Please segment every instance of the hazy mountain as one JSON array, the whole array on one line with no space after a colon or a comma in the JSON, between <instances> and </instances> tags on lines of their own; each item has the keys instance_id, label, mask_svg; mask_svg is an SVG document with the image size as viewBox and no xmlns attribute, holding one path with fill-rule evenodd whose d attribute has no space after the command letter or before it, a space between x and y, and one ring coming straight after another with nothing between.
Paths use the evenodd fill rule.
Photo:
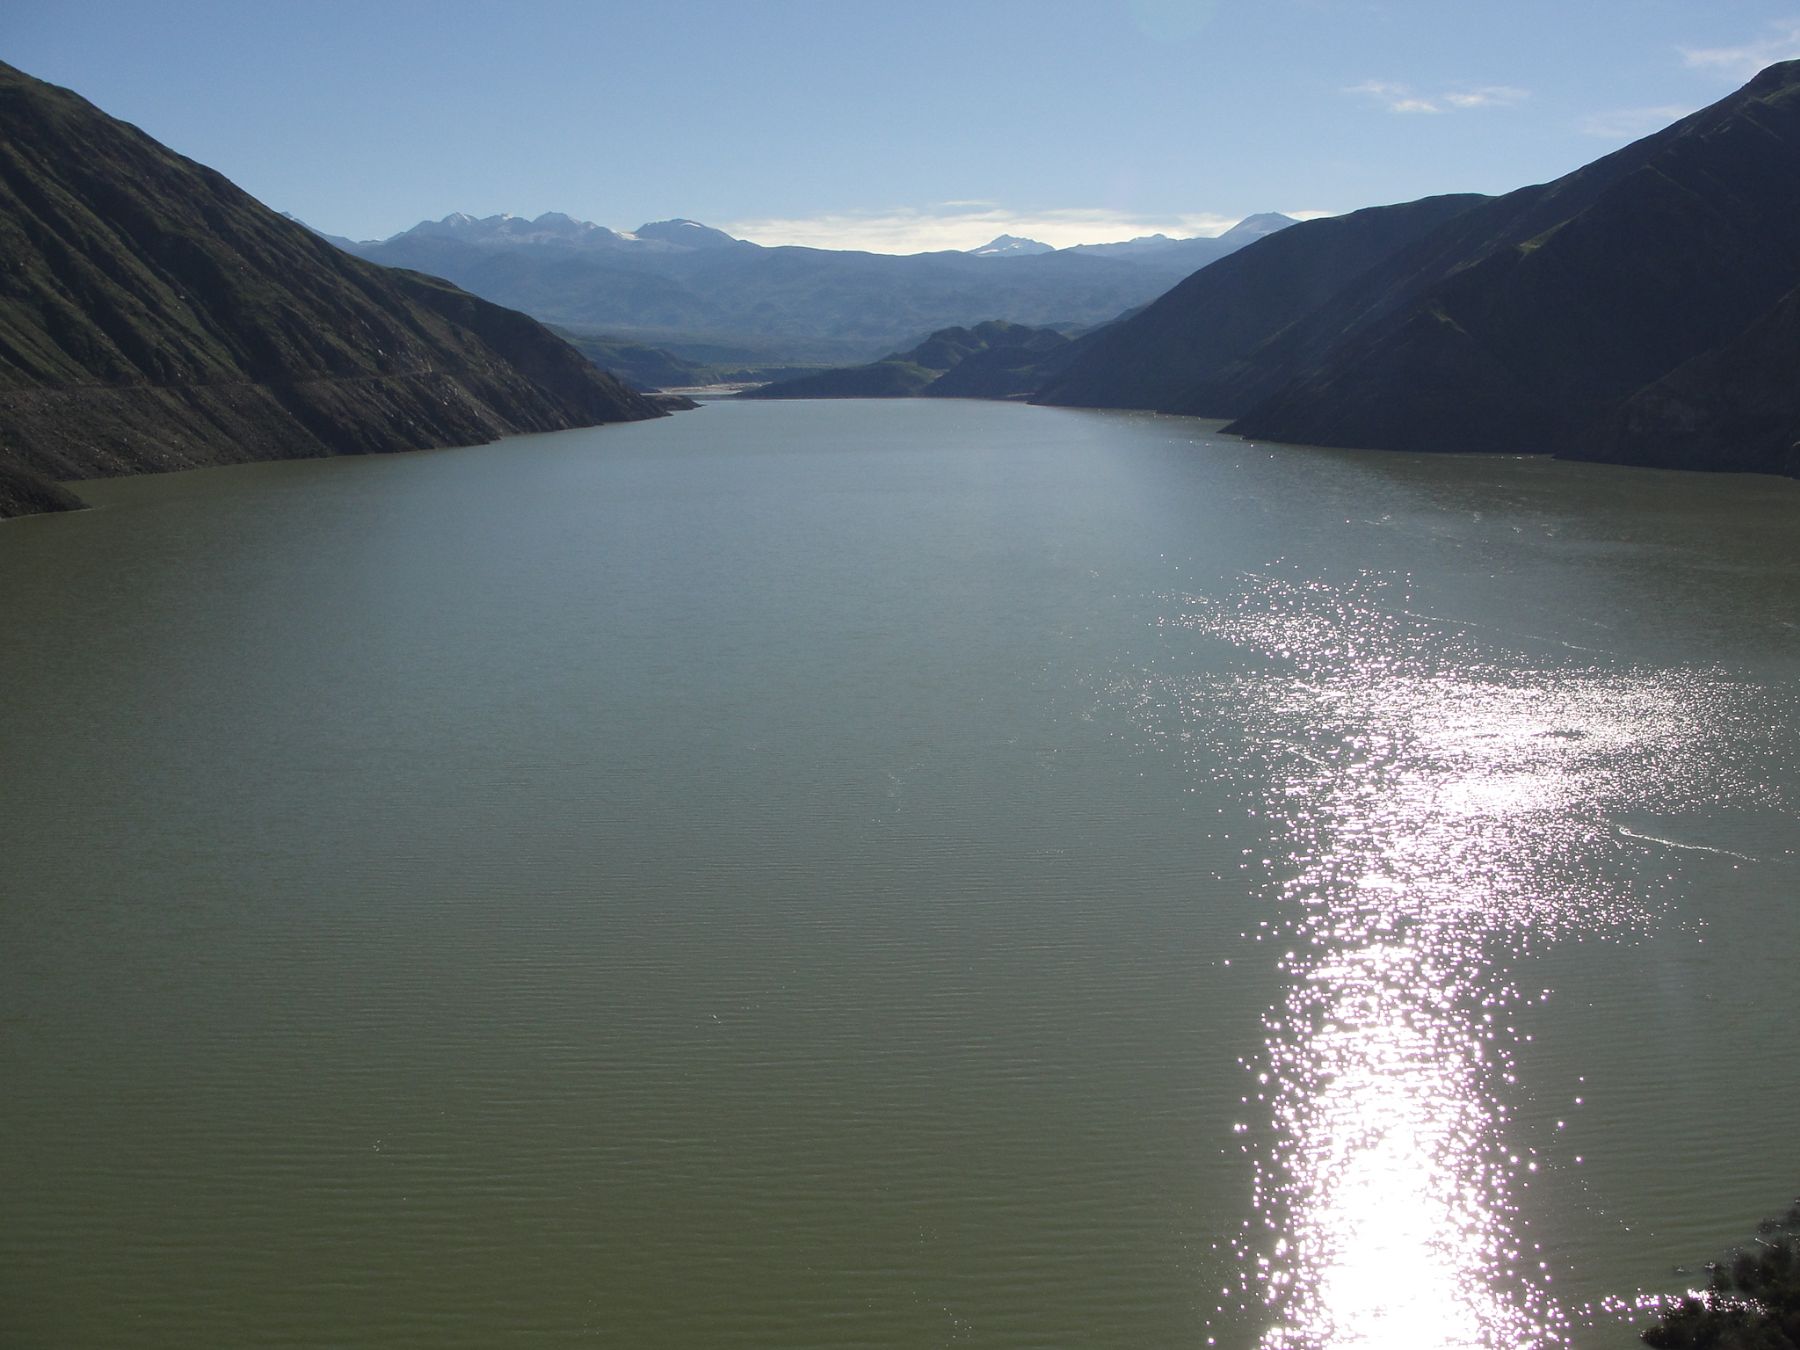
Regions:
<instances>
[{"instance_id":1,"label":"hazy mountain","mask_svg":"<svg viewBox=\"0 0 1800 1350\"><path fill-rule=\"evenodd\" d=\"M1027 396L1043 382L1042 364L1070 346L1070 339L1059 331L988 320L971 328L957 326L937 331L915 347L863 365L820 372L746 391L738 397L765 399L903 397L912 395L993 398L1018 398Z\"/></svg>"},{"instance_id":2,"label":"hazy mountain","mask_svg":"<svg viewBox=\"0 0 1800 1350\"><path fill-rule=\"evenodd\" d=\"M755 247L720 230L686 219L674 219L641 225L632 235L638 240L660 241L683 249L740 248Z\"/></svg>"},{"instance_id":3,"label":"hazy mountain","mask_svg":"<svg viewBox=\"0 0 1800 1350\"><path fill-rule=\"evenodd\" d=\"M356 242L345 237L331 235L315 229L290 212L283 211L279 213L283 218L307 229L338 248L349 250L356 246Z\"/></svg>"},{"instance_id":4,"label":"hazy mountain","mask_svg":"<svg viewBox=\"0 0 1800 1350\"><path fill-rule=\"evenodd\" d=\"M178 155L71 93L0 65L0 351L0 515L78 504L55 480L253 460L475 443L506 434L657 415L658 411L531 320L431 278L362 263L249 197L217 173Z\"/></svg>"},{"instance_id":5,"label":"hazy mountain","mask_svg":"<svg viewBox=\"0 0 1800 1350\"><path fill-rule=\"evenodd\" d=\"M1039 241L1006 234L1001 234L979 248L965 250L969 255L977 257L1014 257L1047 253L1056 251L1051 245Z\"/></svg>"},{"instance_id":6,"label":"hazy mountain","mask_svg":"<svg viewBox=\"0 0 1800 1350\"><path fill-rule=\"evenodd\" d=\"M1250 242L1267 226L1219 239L1170 241L1171 248L1114 257L1081 248L1052 251L1005 235L983 250L902 256L794 247L764 248L691 221L658 222L623 235L592 224L571 232L562 216L537 218L451 216L378 241L350 246L360 257L448 277L471 291L564 327L661 346L692 359L698 346L761 346L771 360L830 361L865 360L926 332L1000 317L1034 326L1089 326L1153 299L1184 276Z\"/></svg>"},{"instance_id":7,"label":"hazy mountain","mask_svg":"<svg viewBox=\"0 0 1800 1350\"><path fill-rule=\"evenodd\" d=\"M1268 439L1389 448L1553 453L1707 467L1744 467L1720 445L1742 406L1774 418L1791 403L1795 361L1780 356L1791 313L1780 303L1800 281L1800 61L1773 66L1739 92L1649 137L1555 181L1491 199L1438 199L1295 227L1251 246L1175 290L1095 346L1043 395L1046 401L1131 406L1236 418L1231 430ZM1327 265L1318 251L1363 225L1375 225L1381 247ZM1318 286L1272 306L1278 272L1310 268ZM1418 234L1386 228L1404 217L1418 224L1447 207L1447 218ZM1679 428L1689 419L1715 430L1683 440ZM1764 429L1766 445L1786 433Z\"/></svg>"},{"instance_id":8,"label":"hazy mountain","mask_svg":"<svg viewBox=\"0 0 1800 1350\"><path fill-rule=\"evenodd\" d=\"M1258 213L1245 218L1217 237L1224 241L1239 244L1245 244L1292 226L1298 222L1293 218L1281 213Z\"/></svg>"},{"instance_id":9,"label":"hazy mountain","mask_svg":"<svg viewBox=\"0 0 1800 1350\"><path fill-rule=\"evenodd\" d=\"M1264 213L1248 217L1217 237L1172 238L1159 233L1114 243L1074 246L1066 251L1092 257L1131 261L1155 266L1184 268L1190 272L1216 261L1261 238L1298 223L1291 218L1277 213Z\"/></svg>"},{"instance_id":10,"label":"hazy mountain","mask_svg":"<svg viewBox=\"0 0 1800 1350\"><path fill-rule=\"evenodd\" d=\"M1192 240L1175 238L1159 233L1126 240L1108 243L1073 245L1068 251L1088 256L1098 256L1128 259L1163 254L1183 244L1190 244Z\"/></svg>"}]
</instances>

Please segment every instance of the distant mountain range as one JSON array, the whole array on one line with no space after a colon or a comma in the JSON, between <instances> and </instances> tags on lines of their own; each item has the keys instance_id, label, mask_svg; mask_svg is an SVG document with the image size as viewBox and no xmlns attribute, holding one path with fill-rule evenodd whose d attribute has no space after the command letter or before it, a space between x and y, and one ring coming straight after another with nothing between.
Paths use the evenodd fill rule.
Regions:
<instances>
[{"instance_id":1,"label":"distant mountain range","mask_svg":"<svg viewBox=\"0 0 1800 1350\"><path fill-rule=\"evenodd\" d=\"M1134 317L1098 335L1037 396L1042 403L1143 408L1232 419L1228 431L1269 440L1376 448L1505 452L1800 475L1800 61L1772 66L1734 95L1565 177L1498 197L1440 197L1297 225L1196 273Z\"/></svg>"},{"instance_id":2,"label":"distant mountain range","mask_svg":"<svg viewBox=\"0 0 1800 1350\"><path fill-rule=\"evenodd\" d=\"M1277 213L1263 213L1247 217L1217 237L1172 238L1161 233L1113 243L1074 245L1067 251L1078 255L1121 259L1160 264L1190 264L1188 271L1196 270L1239 248L1298 223L1293 218Z\"/></svg>"},{"instance_id":3,"label":"distant mountain range","mask_svg":"<svg viewBox=\"0 0 1800 1350\"><path fill-rule=\"evenodd\" d=\"M532 220L504 214L480 219L460 214L421 224L383 241L332 240L363 259L444 276L477 294L571 330L660 345L691 359L715 360L720 350L756 362L861 360L918 341L922 334L997 317L1034 326L1091 327L1152 299L1191 272L1293 222L1282 215L1258 215L1216 238L1162 239L1060 249L1006 235L979 249L902 256L786 246L766 248L689 220L656 221L625 233L551 212Z\"/></svg>"},{"instance_id":4,"label":"distant mountain range","mask_svg":"<svg viewBox=\"0 0 1800 1350\"><path fill-rule=\"evenodd\" d=\"M66 91L0 64L0 428L0 516L80 505L59 480L257 460L477 443L507 434L656 416L660 409L600 371L534 321L428 277L358 261L252 199L216 172L184 158Z\"/></svg>"}]
</instances>

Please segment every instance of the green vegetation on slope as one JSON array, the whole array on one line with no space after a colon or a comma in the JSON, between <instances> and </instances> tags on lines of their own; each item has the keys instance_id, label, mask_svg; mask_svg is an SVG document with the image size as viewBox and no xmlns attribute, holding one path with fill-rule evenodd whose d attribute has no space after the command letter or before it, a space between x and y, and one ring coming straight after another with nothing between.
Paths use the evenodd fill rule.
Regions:
<instances>
[{"instance_id":1,"label":"green vegetation on slope","mask_svg":"<svg viewBox=\"0 0 1800 1350\"><path fill-rule=\"evenodd\" d=\"M1800 1207L1795 1207L1781 1219L1762 1223L1758 1241L1713 1267L1708 1289L1702 1296L1685 1298L1642 1336L1645 1343L1660 1350L1800 1350Z\"/></svg>"}]
</instances>

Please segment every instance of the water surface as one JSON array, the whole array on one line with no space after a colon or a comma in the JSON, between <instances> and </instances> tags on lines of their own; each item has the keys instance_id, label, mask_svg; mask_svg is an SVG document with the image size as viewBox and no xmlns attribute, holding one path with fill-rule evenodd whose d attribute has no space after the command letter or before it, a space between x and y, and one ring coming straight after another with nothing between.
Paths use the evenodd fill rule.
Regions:
<instances>
[{"instance_id":1,"label":"water surface","mask_svg":"<svg viewBox=\"0 0 1800 1350\"><path fill-rule=\"evenodd\" d=\"M0 525L0 859L1 1340L18 1344L840 1346L1630 1344L1622 1308L1699 1280L1687 1273L1790 1200L1800 1055L1787 1025L1797 914L1800 495L1794 484L1499 459L1440 459L1248 445L1190 419L925 402L714 405L664 421L383 459L260 466L92 485L93 512Z\"/></svg>"}]
</instances>

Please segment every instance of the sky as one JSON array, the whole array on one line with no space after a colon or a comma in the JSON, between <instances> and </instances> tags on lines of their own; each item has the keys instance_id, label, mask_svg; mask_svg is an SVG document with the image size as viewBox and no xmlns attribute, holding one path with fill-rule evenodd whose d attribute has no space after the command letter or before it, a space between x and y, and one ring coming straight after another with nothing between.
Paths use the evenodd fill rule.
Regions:
<instances>
[{"instance_id":1,"label":"sky","mask_svg":"<svg viewBox=\"0 0 1800 1350\"><path fill-rule=\"evenodd\" d=\"M695 219L757 242L902 252L975 247L1004 232L1063 246L1150 234L1215 234L1249 213L1330 214L1443 192L1500 192L1558 176L1725 95L1769 62L1800 56L1800 0L861 0L284 0L5 0L0 6L0 60L75 91L319 230L378 239L449 213L534 215L553 210L623 230L672 216Z\"/></svg>"}]
</instances>

